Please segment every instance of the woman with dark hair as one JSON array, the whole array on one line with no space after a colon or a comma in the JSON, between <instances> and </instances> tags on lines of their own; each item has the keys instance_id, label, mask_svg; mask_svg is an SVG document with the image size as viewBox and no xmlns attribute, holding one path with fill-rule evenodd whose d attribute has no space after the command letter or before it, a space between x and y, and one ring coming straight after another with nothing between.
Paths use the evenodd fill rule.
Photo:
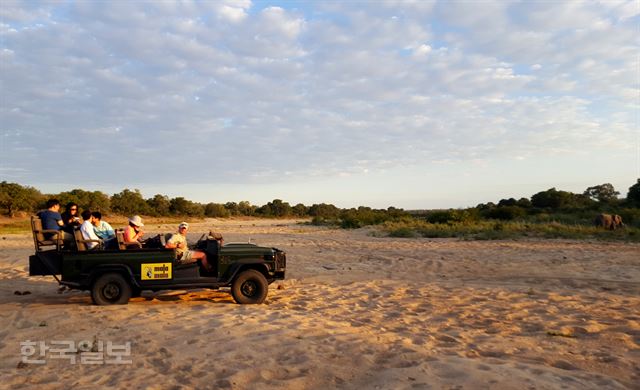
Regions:
<instances>
[{"instance_id":1,"label":"woman with dark hair","mask_svg":"<svg viewBox=\"0 0 640 390\"><path fill-rule=\"evenodd\" d=\"M63 230L72 234L75 227L81 226L81 222L79 217L78 206L75 202L70 202L65 206L65 211L61 214L62 220L64 224L62 230Z\"/></svg>"}]
</instances>

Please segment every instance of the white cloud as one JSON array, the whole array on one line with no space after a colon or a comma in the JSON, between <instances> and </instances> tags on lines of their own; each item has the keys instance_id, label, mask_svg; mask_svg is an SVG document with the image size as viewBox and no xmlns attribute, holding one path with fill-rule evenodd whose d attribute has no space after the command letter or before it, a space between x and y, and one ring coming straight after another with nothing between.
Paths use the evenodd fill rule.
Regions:
<instances>
[{"instance_id":1,"label":"white cloud","mask_svg":"<svg viewBox=\"0 0 640 390\"><path fill-rule=\"evenodd\" d=\"M425 56L429 54L432 50L431 46L425 44L421 44L420 46L414 49L414 55L419 56Z\"/></svg>"},{"instance_id":2,"label":"white cloud","mask_svg":"<svg viewBox=\"0 0 640 390\"><path fill-rule=\"evenodd\" d=\"M285 10L279 7L268 7L263 10L261 15L264 29L263 31L267 31L282 35L288 39L295 39L302 30L304 26L304 21L303 19L290 16Z\"/></svg>"},{"instance_id":3,"label":"white cloud","mask_svg":"<svg viewBox=\"0 0 640 390\"><path fill-rule=\"evenodd\" d=\"M247 13L245 9L241 7L235 7L227 5L220 5L217 11L218 16L222 18L235 23L243 21L247 17Z\"/></svg>"}]
</instances>

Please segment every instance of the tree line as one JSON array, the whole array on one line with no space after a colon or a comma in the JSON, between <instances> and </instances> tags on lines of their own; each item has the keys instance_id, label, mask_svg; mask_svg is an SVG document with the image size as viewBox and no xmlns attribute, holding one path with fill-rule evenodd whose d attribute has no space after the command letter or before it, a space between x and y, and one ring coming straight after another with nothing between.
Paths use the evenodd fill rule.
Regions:
<instances>
[{"instance_id":1,"label":"tree line","mask_svg":"<svg viewBox=\"0 0 640 390\"><path fill-rule=\"evenodd\" d=\"M220 203L198 203L182 197L171 198L161 194L145 199L139 190L126 189L110 196L102 192L76 189L55 194L43 194L37 188L4 181L0 183L0 212L11 217L21 212L32 213L43 208L47 198L55 197L64 205L71 202L76 203L82 209L127 215L140 215L162 217L176 216L189 217L211 217L222 218L236 216L275 217L311 217L314 224L336 224L346 228L354 228L410 218L419 218L431 223L451 223L489 219L504 220L532 219L537 220L553 219L562 222L584 223L592 218L597 211L621 214L626 222L640 223L640 179L629 188L626 198L619 198L620 193L609 183L593 186L578 194L553 188L536 193L529 198L507 198L494 202L483 203L471 208L462 209L406 211L398 208L377 209L361 206L357 208L341 209L332 204L321 203L309 206L299 203L293 206L279 198L260 206L254 205L247 201Z\"/></svg>"},{"instance_id":2,"label":"tree line","mask_svg":"<svg viewBox=\"0 0 640 390\"><path fill-rule=\"evenodd\" d=\"M640 225L640 179L629 188L626 198L619 198L620 192L616 191L613 185L609 183L589 187L582 193L575 193L554 188L539 192L528 198L505 198L498 201L478 204L477 206L465 209L433 210L425 210L413 212L414 216L422 218L431 223L459 223L483 220L523 220L535 222L545 222L554 221L562 223L581 224L591 224L595 215L601 213L620 214L625 222Z\"/></svg>"},{"instance_id":3,"label":"tree line","mask_svg":"<svg viewBox=\"0 0 640 390\"><path fill-rule=\"evenodd\" d=\"M260 206L254 205L247 201L220 203L200 203L189 200L183 197L170 198L165 195L157 194L150 198L145 199L138 189L125 189L120 192L110 196L100 191L88 191L80 189L75 189L55 194L43 194L37 188L4 181L0 183L0 212L5 215L13 217L20 213L32 213L44 208L48 198L57 198L63 206L72 202L77 204L82 209L88 209L106 214L111 213L126 215L140 215L160 217L176 216L195 217L215 217L222 218L234 216L279 217L304 217L337 218L342 210L334 205L322 203L309 206L299 203L293 206L279 198Z\"/></svg>"}]
</instances>

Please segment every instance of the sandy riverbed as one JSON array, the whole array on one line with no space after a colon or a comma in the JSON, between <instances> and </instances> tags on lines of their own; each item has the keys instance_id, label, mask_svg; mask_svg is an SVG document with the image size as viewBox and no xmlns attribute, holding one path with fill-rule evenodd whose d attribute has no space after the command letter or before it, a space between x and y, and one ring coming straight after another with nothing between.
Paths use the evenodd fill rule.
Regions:
<instances>
[{"instance_id":1,"label":"sandy riverbed","mask_svg":"<svg viewBox=\"0 0 640 390\"><path fill-rule=\"evenodd\" d=\"M288 253L287 280L272 284L266 305L235 305L227 292L205 290L157 293L145 292L126 306L94 307L87 292L59 290L52 277L28 277L26 263L34 248L30 235L5 235L0 241L0 374L3 388L76 389L103 387L138 389L208 388L299 389L429 389L568 389L637 388L640 378L640 244L563 241L461 241L453 239L399 239L371 237L366 230L345 231L299 225L292 221L211 221L192 225L193 239L212 226L224 234L226 241L248 241L281 248ZM131 343L130 364L82 364L46 356L44 364L21 364L21 343L30 340L51 345L53 341ZM153 232L174 230L172 225L147 226Z\"/></svg>"}]
</instances>

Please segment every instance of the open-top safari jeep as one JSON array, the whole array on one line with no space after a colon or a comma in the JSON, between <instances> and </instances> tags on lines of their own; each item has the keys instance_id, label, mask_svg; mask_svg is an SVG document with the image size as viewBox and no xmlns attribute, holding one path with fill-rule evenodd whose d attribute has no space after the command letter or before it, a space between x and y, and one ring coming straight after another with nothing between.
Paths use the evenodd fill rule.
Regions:
<instances>
[{"instance_id":1,"label":"open-top safari jeep","mask_svg":"<svg viewBox=\"0 0 640 390\"><path fill-rule=\"evenodd\" d=\"M60 284L70 288L90 291L93 302L100 305L117 304L126 304L130 297L139 296L142 290L153 290L230 287L234 300L241 304L258 304L264 301L268 292L268 285L276 280L284 279L286 266L286 253L278 249L259 246L249 243L229 243L222 245L220 240L204 234L193 248L206 252L208 263L214 267L208 273L200 263L180 264L176 259L175 249L153 248L119 245L117 249L107 249L87 250L81 235L76 234L75 248L70 250L64 248L61 239L55 236L47 240L43 231L39 218L32 216L32 226L36 253L29 258L29 275L53 275ZM166 236L159 236L159 241L164 242Z\"/></svg>"}]
</instances>

